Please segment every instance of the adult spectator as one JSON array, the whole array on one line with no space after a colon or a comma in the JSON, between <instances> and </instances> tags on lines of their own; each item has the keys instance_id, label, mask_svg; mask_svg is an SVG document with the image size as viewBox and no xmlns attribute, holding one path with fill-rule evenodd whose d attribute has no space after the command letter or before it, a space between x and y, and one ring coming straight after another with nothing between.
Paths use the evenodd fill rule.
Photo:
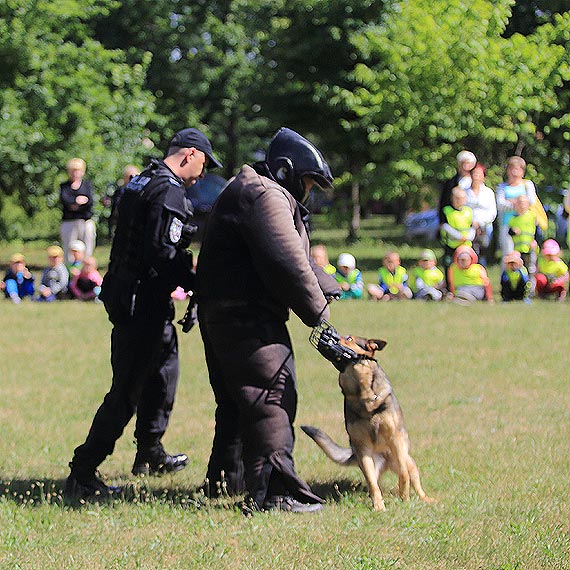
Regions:
<instances>
[{"instance_id":1,"label":"adult spectator","mask_svg":"<svg viewBox=\"0 0 570 570\"><path fill-rule=\"evenodd\" d=\"M333 179L328 165L316 147L293 130L281 128L269 144L265 161L251 166L245 165L219 196L210 215L198 262L198 313L210 380L217 404L215 435L204 488L207 493L215 494L224 482L229 493L247 490L246 513L256 509L307 512L322 509L322 501L296 473L292 456L294 441L293 424L297 407L296 374L291 342L286 325L291 308L307 326L315 326L330 315L327 302L309 262L309 241L306 225L307 211L303 205L312 187L331 188Z\"/></svg>"},{"instance_id":2,"label":"adult spectator","mask_svg":"<svg viewBox=\"0 0 570 570\"><path fill-rule=\"evenodd\" d=\"M526 168L526 162L521 156L512 156L507 161L506 174L507 180L499 184L496 191L496 200L498 212L499 228L499 245L504 257L514 249L513 241L509 234L509 221L515 214L515 210L514 205L517 198L522 195L526 195L531 206L536 202L537 198L535 184L530 180L524 179Z\"/></svg>"},{"instance_id":3,"label":"adult spectator","mask_svg":"<svg viewBox=\"0 0 570 570\"><path fill-rule=\"evenodd\" d=\"M471 171L475 166L477 162L476 156L471 152L467 150L463 150L457 154L457 173L443 184L440 196L438 212L440 224L446 223L446 218L443 209L447 206L451 204L451 193L454 187L458 186L466 190L471 184L471 179L470 175Z\"/></svg>"},{"instance_id":4,"label":"adult spectator","mask_svg":"<svg viewBox=\"0 0 570 570\"><path fill-rule=\"evenodd\" d=\"M172 321L174 309L170 294L179 285L188 290L194 287L192 254L186 250L195 227L190 223L191 207L186 199L184 186L193 184L202 176L206 167L222 166L213 156L211 143L200 130L189 128L178 132L171 141L166 157L160 161L153 160L148 168L129 182L121 200L116 232L112 245L109 268L104 279L100 295L113 327L111 341L112 386L94 417L86 442L76 448L65 488L65 499L70 501L109 495L114 489L107 486L96 474L96 469L113 450L116 441L133 415L137 414L135 433L137 451L132 470L133 474L173 473L185 467L189 458L184 454L170 455L165 451L161 441L166 429L173 406L179 370L177 336Z\"/></svg>"},{"instance_id":5,"label":"adult spectator","mask_svg":"<svg viewBox=\"0 0 570 570\"><path fill-rule=\"evenodd\" d=\"M471 208L473 213L472 226L475 231L475 235L472 246L478 256L480 264L486 267L489 247L492 239L493 231L493 223L497 215L497 210L495 194L493 190L485 185L486 167L479 163L471 170L471 186L465 190L467 199L466 205Z\"/></svg>"},{"instance_id":6,"label":"adult spectator","mask_svg":"<svg viewBox=\"0 0 570 570\"><path fill-rule=\"evenodd\" d=\"M84 241L86 248L86 256L92 256L95 247L96 235L95 223L92 219L93 209L93 189L91 183L83 178L86 171L86 162L80 158L73 158L66 164L69 179L60 185L60 200L62 207L62 220L60 228L60 234L65 263L72 263L69 246L72 241L77 240Z\"/></svg>"}]
</instances>

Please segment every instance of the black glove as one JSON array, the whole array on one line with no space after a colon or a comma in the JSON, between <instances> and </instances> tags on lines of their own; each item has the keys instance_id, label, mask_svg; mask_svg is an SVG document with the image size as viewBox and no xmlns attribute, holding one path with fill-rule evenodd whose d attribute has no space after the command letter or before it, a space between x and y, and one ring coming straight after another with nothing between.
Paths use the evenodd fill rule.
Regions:
<instances>
[{"instance_id":1,"label":"black glove","mask_svg":"<svg viewBox=\"0 0 570 570\"><path fill-rule=\"evenodd\" d=\"M314 328L310 336L310 342L315 348L341 372L343 372L348 364L357 362L359 357L354 351L340 344L340 335L331 324L324 320Z\"/></svg>"},{"instance_id":2,"label":"black glove","mask_svg":"<svg viewBox=\"0 0 570 570\"><path fill-rule=\"evenodd\" d=\"M183 225L181 233L181 237L179 242L179 246L184 249L188 248L191 242L194 235L198 230L198 226L192 223L188 223Z\"/></svg>"},{"instance_id":3,"label":"black glove","mask_svg":"<svg viewBox=\"0 0 570 570\"><path fill-rule=\"evenodd\" d=\"M198 322L197 311L197 305L195 295L191 295L189 301L187 309L183 318L176 322L182 326L182 331L187 334L194 326Z\"/></svg>"}]
</instances>

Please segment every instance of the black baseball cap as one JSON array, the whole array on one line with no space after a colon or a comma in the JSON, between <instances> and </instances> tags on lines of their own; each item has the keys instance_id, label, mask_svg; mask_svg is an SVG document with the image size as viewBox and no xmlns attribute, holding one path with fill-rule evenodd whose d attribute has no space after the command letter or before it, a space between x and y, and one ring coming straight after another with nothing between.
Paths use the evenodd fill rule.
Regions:
<instances>
[{"instance_id":1,"label":"black baseball cap","mask_svg":"<svg viewBox=\"0 0 570 570\"><path fill-rule=\"evenodd\" d=\"M204 133L195 128L186 128L177 132L171 141L169 146L172 147L189 148L193 147L203 152L207 157L209 159L208 168L217 167L222 167L222 165L213 155L211 143Z\"/></svg>"}]
</instances>

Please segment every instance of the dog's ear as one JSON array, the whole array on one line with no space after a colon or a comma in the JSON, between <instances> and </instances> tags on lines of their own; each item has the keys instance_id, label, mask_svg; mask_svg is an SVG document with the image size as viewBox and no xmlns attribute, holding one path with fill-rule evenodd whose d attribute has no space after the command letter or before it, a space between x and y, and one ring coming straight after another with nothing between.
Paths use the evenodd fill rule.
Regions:
<instances>
[{"instance_id":1,"label":"dog's ear","mask_svg":"<svg viewBox=\"0 0 570 570\"><path fill-rule=\"evenodd\" d=\"M367 350L369 350L373 352L375 351L379 351L383 350L387 343L386 341L378 339L368 339L366 342L366 346Z\"/></svg>"}]
</instances>

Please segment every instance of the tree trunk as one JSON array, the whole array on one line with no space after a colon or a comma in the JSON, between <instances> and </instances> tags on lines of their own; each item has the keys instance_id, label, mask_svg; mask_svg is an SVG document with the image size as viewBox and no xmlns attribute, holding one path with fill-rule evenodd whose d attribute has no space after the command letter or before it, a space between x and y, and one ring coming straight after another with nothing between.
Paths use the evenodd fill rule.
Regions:
<instances>
[{"instance_id":1,"label":"tree trunk","mask_svg":"<svg viewBox=\"0 0 570 570\"><path fill-rule=\"evenodd\" d=\"M361 215L360 196L360 186L357 180L353 179L351 189L352 216L351 219L347 243L353 243L359 240L359 236Z\"/></svg>"}]
</instances>

